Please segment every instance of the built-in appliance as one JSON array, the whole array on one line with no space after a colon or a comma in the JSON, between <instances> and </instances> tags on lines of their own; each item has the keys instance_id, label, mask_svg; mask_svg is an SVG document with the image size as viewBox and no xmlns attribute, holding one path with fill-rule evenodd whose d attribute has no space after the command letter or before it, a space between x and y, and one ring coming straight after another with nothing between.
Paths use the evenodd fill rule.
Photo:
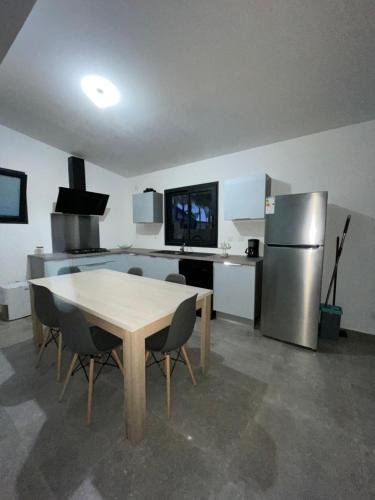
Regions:
<instances>
[{"instance_id":1,"label":"built-in appliance","mask_svg":"<svg viewBox=\"0 0 375 500\"><path fill-rule=\"evenodd\" d=\"M248 258L258 258L259 256L259 239L249 239L248 242L248 246L245 252Z\"/></svg>"},{"instance_id":2,"label":"built-in appliance","mask_svg":"<svg viewBox=\"0 0 375 500\"><path fill-rule=\"evenodd\" d=\"M64 187L60 187L56 204L55 211L67 214L90 215L103 215L105 211L109 196L110 195L86 191L85 167L83 158L71 157L68 160L69 184L69 188Z\"/></svg>"},{"instance_id":3,"label":"built-in appliance","mask_svg":"<svg viewBox=\"0 0 375 500\"><path fill-rule=\"evenodd\" d=\"M53 252L72 252L73 250L88 249L96 249L100 248L99 226L99 216L63 214L51 213L51 224L52 244Z\"/></svg>"},{"instance_id":4,"label":"built-in appliance","mask_svg":"<svg viewBox=\"0 0 375 500\"><path fill-rule=\"evenodd\" d=\"M102 248L82 248L78 249L69 249L65 252L77 255L84 254L103 253L108 252L108 249Z\"/></svg>"},{"instance_id":5,"label":"built-in appliance","mask_svg":"<svg viewBox=\"0 0 375 500\"><path fill-rule=\"evenodd\" d=\"M108 201L109 195L98 193L74 189L62 187L59 187L59 192L56 204L55 211L68 214L91 215L103 215Z\"/></svg>"},{"instance_id":6,"label":"built-in appliance","mask_svg":"<svg viewBox=\"0 0 375 500\"><path fill-rule=\"evenodd\" d=\"M327 204L327 191L292 195L281 195L267 199L266 208L266 216L261 315L261 330L264 335L309 348L315 350L317 347L324 246Z\"/></svg>"},{"instance_id":7,"label":"built-in appliance","mask_svg":"<svg viewBox=\"0 0 375 500\"><path fill-rule=\"evenodd\" d=\"M199 260L183 259L179 260L179 272L185 276L186 280L186 284L189 285L213 290L213 262ZM213 299L211 302L211 319L216 318L216 313L213 309ZM197 313L198 316L202 315L200 309Z\"/></svg>"}]
</instances>

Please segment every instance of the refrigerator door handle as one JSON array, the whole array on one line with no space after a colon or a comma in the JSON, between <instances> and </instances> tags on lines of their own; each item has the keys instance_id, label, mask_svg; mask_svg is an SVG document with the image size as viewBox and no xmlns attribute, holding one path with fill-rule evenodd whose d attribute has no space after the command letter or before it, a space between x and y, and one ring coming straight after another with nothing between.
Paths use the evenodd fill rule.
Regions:
<instances>
[{"instance_id":1,"label":"refrigerator door handle","mask_svg":"<svg viewBox=\"0 0 375 500\"><path fill-rule=\"evenodd\" d=\"M294 245L276 244L272 244L270 243L266 245L269 247L274 247L279 248L277 247L284 248L294 248L299 249L297 248L304 249L315 249L319 248L324 245L300 245L292 244Z\"/></svg>"}]
</instances>

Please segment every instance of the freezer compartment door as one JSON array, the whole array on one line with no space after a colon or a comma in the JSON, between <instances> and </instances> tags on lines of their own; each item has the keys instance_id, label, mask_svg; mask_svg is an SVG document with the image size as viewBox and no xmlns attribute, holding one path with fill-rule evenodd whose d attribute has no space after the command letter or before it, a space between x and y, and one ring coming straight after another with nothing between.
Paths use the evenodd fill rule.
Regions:
<instances>
[{"instance_id":1,"label":"freezer compartment door","mask_svg":"<svg viewBox=\"0 0 375 500\"><path fill-rule=\"evenodd\" d=\"M262 296L261 331L265 335L313 349L317 348L319 309L321 294L322 269L323 261L323 247L313 248L305 248L273 247L265 246L264 255Z\"/></svg>"},{"instance_id":2,"label":"freezer compartment door","mask_svg":"<svg viewBox=\"0 0 375 500\"><path fill-rule=\"evenodd\" d=\"M314 192L309 193L290 195L281 195L275 197L274 213L266 215L265 239L265 243L269 244L288 245L324 245L326 219L327 201L327 192Z\"/></svg>"}]
</instances>

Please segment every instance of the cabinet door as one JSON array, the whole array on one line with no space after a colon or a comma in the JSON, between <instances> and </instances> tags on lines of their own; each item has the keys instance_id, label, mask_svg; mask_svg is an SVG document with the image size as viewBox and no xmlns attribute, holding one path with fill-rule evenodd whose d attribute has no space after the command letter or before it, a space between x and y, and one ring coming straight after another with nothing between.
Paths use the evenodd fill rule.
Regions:
<instances>
[{"instance_id":1,"label":"cabinet door","mask_svg":"<svg viewBox=\"0 0 375 500\"><path fill-rule=\"evenodd\" d=\"M146 271L145 267L147 266L147 262L148 261L144 260L149 258L143 255L127 254L126 256L124 273L127 273L131 267L139 267L143 269L143 275L146 276Z\"/></svg>"},{"instance_id":2,"label":"cabinet door","mask_svg":"<svg viewBox=\"0 0 375 500\"><path fill-rule=\"evenodd\" d=\"M264 219L265 207L265 198L269 195L270 185L270 178L264 174L258 174L243 178L229 179L224 182L224 220L249 219Z\"/></svg>"},{"instance_id":3,"label":"cabinet door","mask_svg":"<svg viewBox=\"0 0 375 500\"><path fill-rule=\"evenodd\" d=\"M152 192L142 193L133 194L133 223L159 223L163 222L163 206L162 208L163 197L161 193Z\"/></svg>"},{"instance_id":4,"label":"cabinet door","mask_svg":"<svg viewBox=\"0 0 375 500\"><path fill-rule=\"evenodd\" d=\"M143 271L143 275L146 277L164 280L166 276L170 273L178 273L178 259L172 259L155 257L138 255L129 255L130 259L128 261L129 266L126 270L130 267L136 266L137 267L141 267Z\"/></svg>"},{"instance_id":5,"label":"cabinet door","mask_svg":"<svg viewBox=\"0 0 375 500\"><path fill-rule=\"evenodd\" d=\"M77 266L82 272L87 271L99 269L105 269L120 270L120 255L112 255L107 255L91 257L72 258L71 261L73 266Z\"/></svg>"},{"instance_id":6,"label":"cabinet door","mask_svg":"<svg viewBox=\"0 0 375 500\"><path fill-rule=\"evenodd\" d=\"M51 276L56 276L60 270L60 269L65 268L72 266L72 259L65 259L63 260L49 261L45 262L45 266L44 273L46 277Z\"/></svg>"},{"instance_id":7,"label":"cabinet door","mask_svg":"<svg viewBox=\"0 0 375 500\"><path fill-rule=\"evenodd\" d=\"M214 310L232 315L254 320L255 279L255 266L250 266L242 265L214 263Z\"/></svg>"},{"instance_id":8,"label":"cabinet door","mask_svg":"<svg viewBox=\"0 0 375 500\"><path fill-rule=\"evenodd\" d=\"M148 261L147 275L148 277L157 279L164 280L168 274L173 273L178 273L178 259L173 259L153 257L145 257L150 260Z\"/></svg>"}]
</instances>

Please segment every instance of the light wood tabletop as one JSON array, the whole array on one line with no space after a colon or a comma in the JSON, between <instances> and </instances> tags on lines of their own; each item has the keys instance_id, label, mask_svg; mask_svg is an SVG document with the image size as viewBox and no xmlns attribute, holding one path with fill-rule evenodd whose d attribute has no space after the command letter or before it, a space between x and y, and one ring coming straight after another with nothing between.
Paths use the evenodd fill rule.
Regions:
<instances>
[{"instance_id":1,"label":"light wood tabletop","mask_svg":"<svg viewBox=\"0 0 375 500\"><path fill-rule=\"evenodd\" d=\"M123 343L125 414L126 433L132 444L143 440L145 429L146 397L145 392L145 338L170 325L174 313L181 302L187 298L197 293L197 309L202 309L201 328L201 365L204 375L208 370L210 339L210 318L212 290L178 284L105 269L97 270L31 280L29 282L44 286L60 298L80 308L91 322L103 328L122 339ZM36 343L40 343L42 328L33 310L34 336Z\"/></svg>"}]
</instances>

